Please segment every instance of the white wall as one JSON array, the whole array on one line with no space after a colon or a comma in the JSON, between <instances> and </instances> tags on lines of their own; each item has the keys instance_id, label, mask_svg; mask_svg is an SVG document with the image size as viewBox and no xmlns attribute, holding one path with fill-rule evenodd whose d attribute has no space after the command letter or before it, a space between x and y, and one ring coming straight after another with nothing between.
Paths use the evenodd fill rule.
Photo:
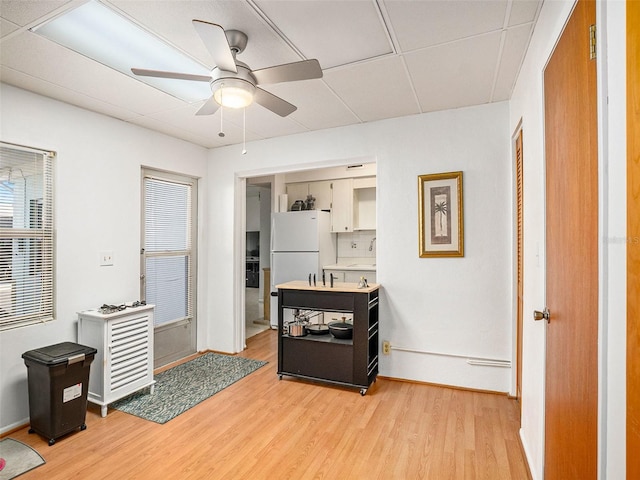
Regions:
<instances>
[{"instance_id":1,"label":"white wall","mask_svg":"<svg viewBox=\"0 0 640 480\"><path fill-rule=\"evenodd\" d=\"M600 247L600 349L599 392L601 405L600 418L599 460L600 478L625 478L625 451L623 447L625 435L625 312L625 287L626 265L624 239L626 234L625 105L625 29L624 2L613 1L597 3L598 44L598 77L600 200L600 238L604 239ZM534 309L540 310L545 306L544 153L543 81L544 67L572 10L574 1L553 1L544 3L510 103L510 132L514 131L521 120L523 125L524 193L524 314L522 412L521 436L534 479L542 479L544 470L544 401L545 323L532 321L530 315Z\"/></svg>"},{"instance_id":2,"label":"white wall","mask_svg":"<svg viewBox=\"0 0 640 480\"><path fill-rule=\"evenodd\" d=\"M213 349L233 352L241 346L232 320L239 307L238 299L234 297L234 286L239 284L238 245L233 241L237 219L229 209L219 207L243 200L233 189L242 184L237 177L269 174L311 165L326 166L349 163L349 159L365 157L377 159L377 254L378 281L383 285L381 297L381 340L389 340L395 346L445 353L510 360L512 356L511 339L512 326L511 219L512 211L510 150L507 103L503 103L407 117L250 143L244 156L236 146L213 150L209 156L217 175L209 177L210 242L221 247L211 251L209 264L218 273L210 278L209 295L215 299L217 313L209 340ZM417 175L458 170L464 171L464 210L465 258L422 259L418 257ZM509 368L471 366L462 358L392 351L392 355L381 357L380 375L505 392L511 389Z\"/></svg>"},{"instance_id":3,"label":"white wall","mask_svg":"<svg viewBox=\"0 0 640 480\"><path fill-rule=\"evenodd\" d=\"M110 303L137 300L140 296L140 190L142 165L173 171L197 177L205 177L207 170L207 151L203 148L6 85L0 84L1 140L56 151L57 155L54 166L55 181L56 269L56 320L47 324L0 332L0 431L26 423L28 416L27 371L21 356L25 351L64 341L76 341L76 312ZM114 266L98 267L99 250L113 250ZM206 185L201 185L199 212L201 222L206 214ZM207 248L206 236L199 239L201 265L205 265ZM199 311L206 317L206 295L200 295ZM206 288L206 278L200 278L200 287ZM206 335L206 323L201 333Z\"/></svg>"}]
</instances>

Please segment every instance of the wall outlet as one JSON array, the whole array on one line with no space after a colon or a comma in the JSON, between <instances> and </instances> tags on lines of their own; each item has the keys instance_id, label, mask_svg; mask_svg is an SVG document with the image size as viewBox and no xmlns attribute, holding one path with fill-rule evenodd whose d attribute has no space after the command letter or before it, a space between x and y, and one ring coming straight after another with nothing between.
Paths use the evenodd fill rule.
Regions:
<instances>
[{"instance_id":1,"label":"wall outlet","mask_svg":"<svg viewBox=\"0 0 640 480\"><path fill-rule=\"evenodd\" d=\"M390 354L391 346L389 341L383 341L382 346L382 348L383 354L387 355Z\"/></svg>"},{"instance_id":2,"label":"wall outlet","mask_svg":"<svg viewBox=\"0 0 640 480\"><path fill-rule=\"evenodd\" d=\"M102 266L112 266L114 263L114 258L113 251L103 251L99 252L99 265Z\"/></svg>"}]
</instances>

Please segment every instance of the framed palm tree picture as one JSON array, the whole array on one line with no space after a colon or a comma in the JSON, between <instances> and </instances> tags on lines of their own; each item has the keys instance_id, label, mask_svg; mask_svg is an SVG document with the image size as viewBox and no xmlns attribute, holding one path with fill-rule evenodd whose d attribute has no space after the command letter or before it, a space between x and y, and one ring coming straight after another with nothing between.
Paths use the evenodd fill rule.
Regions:
<instances>
[{"instance_id":1,"label":"framed palm tree picture","mask_svg":"<svg viewBox=\"0 0 640 480\"><path fill-rule=\"evenodd\" d=\"M418 176L419 208L419 254L420 258L433 257L460 257L464 256L462 171L423 175Z\"/></svg>"}]
</instances>

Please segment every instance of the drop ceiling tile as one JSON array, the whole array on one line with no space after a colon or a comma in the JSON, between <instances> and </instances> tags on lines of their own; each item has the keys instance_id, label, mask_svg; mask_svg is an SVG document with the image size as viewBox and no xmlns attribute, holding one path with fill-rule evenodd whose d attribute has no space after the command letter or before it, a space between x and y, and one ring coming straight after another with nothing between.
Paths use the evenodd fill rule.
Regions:
<instances>
[{"instance_id":1,"label":"drop ceiling tile","mask_svg":"<svg viewBox=\"0 0 640 480\"><path fill-rule=\"evenodd\" d=\"M0 38L2 38L11 33L21 28L17 25L2 18L1 20L0 18Z\"/></svg>"},{"instance_id":2,"label":"drop ceiling tile","mask_svg":"<svg viewBox=\"0 0 640 480\"><path fill-rule=\"evenodd\" d=\"M538 8L542 5L542 0L512 0L512 3L508 26L513 26L533 22L535 19Z\"/></svg>"},{"instance_id":3,"label":"drop ceiling tile","mask_svg":"<svg viewBox=\"0 0 640 480\"><path fill-rule=\"evenodd\" d=\"M491 1L471 1L445 0L423 1L385 0L384 4L402 51L407 52L422 48L501 29L504 23L507 4L507 0Z\"/></svg>"},{"instance_id":4,"label":"drop ceiling tile","mask_svg":"<svg viewBox=\"0 0 640 480\"><path fill-rule=\"evenodd\" d=\"M499 101L509 99L523 59L531 34L532 24L525 24L518 27L509 28L506 33L505 43L503 49L492 101Z\"/></svg>"},{"instance_id":5,"label":"drop ceiling tile","mask_svg":"<svg viewBox=\"0 0 640 480\"><path fill-rule=\"evenodd\" d=\"M324 78L327 84L358 117L362 121L371 121L420 113L420 110L412 91L410 82L400 56L393 56L381 59L340 68L326 72Z\"/></svg>"},{"instance_id":6,"label":"drop ceiling tile","mask_svg":"<svg viewBox=\"0 0 640 480\"><path fill-rule=\"evenodd\" d=\"M231 110L225 109L221 126L220 110L213 115L195 115L201 105L190 105L185 107L156 112L147 116L149 118L180 129L189 131L192 134L204 138L218 137L222 127L225 137L229 136L237 140L242 141L242 119L241 115L234 115ZM262 138L247 127L246 141L258 140ZM249 114L247 122L249 125Z\"/></svg>"},{"instance_id":7,"label":"drop ceiling tile","mask_svg":"<svg viewBox=\"0 0 640 480\"><path fill-rule=\"evenodd\" d=\"M152 112L161 109L174 108L184 105L183 101L152 88L148 87L141 82L118 72L58 45L30 32L24 32L4 42L0 53L1 63L13 69L80 93L141 114Z\"/></svg>"},{"instance_id":8,"label":"drop ceiling tile","mask_svg":"<svg viewBox=\"0 0 640 480\"><path fill-rule=\"evenodd\" d=\"M21 26L25 26L63 6L64 4L69 3L69 0L1 0L0 5L0 16L3 18Z\"/></svg>"},{"instance_id":9,"label":"drop ceiling tile","mask_svg":"<svg viewBox=\"0 0 640 480\"><path fill-rule=\"evenodd\" d=\"M51 83L45 80L28 75L3 66L0 70L0 81L23 89L86 109L116 118L125 119L134 113L128 110L80 93Z\"/></svg>"},{"instance_id":10,"label":"drop ceiling tile","mask_svg":"<svg viewBox=\"0 0 640 480\"><path fill-rule=\"evenodd\" d=\"M357 1L315 0L305 1L291 0L285 1L257 0L256 3L260 9L298 49L308 58L317 58L323 69L344 65L392 53L392 46L375 2L371 1Z\"/></svg>"},{"instance_id":11,"label":"drop ceiling tile","mask_svg":"<svg viewBox=\"0 0 640 480\"><path fill-rule=\"evenodd\" d=\"M288 63L300 60L299 56L269 27L264 22L246 2L234 1L170 0L159 2L153 2L153 8L149 8L149 0L117 0L110 2L136 22L209 67L213 67L212 60L205 46L193 27L191 19L197 19L221 25L225 30L234 29L242 31L249 37L246 50L238 55L238 59L249 65L252 70L279 64Z\"/></svg>"},{"instance_id":12,"label":"drop ceiling tile","mask_svg":"<svg viewBox=\"0 0 640 480\"><path fill-rule=\"evenodd\" d=\"M293 120L291 116L281 117L274 113L259 105L254 103L246 109L246 124L247 132L251 131L262 138L270 138L301 133L307 130L304 127ZM241 126L243 122L242 115L242 110L225 109L224 118L235 125Z\"/></svg>"},{"instance_id":13,"label":"drop ceiling tile","mask_svg":"<svg viewBox=\"0 0 640 480\"><path fill-rule=\"evenodd\" d=\"M418 51L405 56L408 69L423 111L432 111L486 103L490 101L494 75L497 64L501 32L494 33Z\"/></svg>"},{"instance_id":14,"label":"drop ceiling tile","mask_svg":"<svg viewBox=\"0 0 640 480\"><path fill-rule=\"evenodd\" d=\"M172 137L181 139L208 148L212 148L217 146L214 141L212 141L208 138L200 136L187 129L177 127L148 116L140 116L128 119L128 123L159 132Z\"/></svg>"},{"instance_id":15,"label":"drop ceiling tile","mask_svg":"<svg viewBox=\"0 0 640 480\"><path fill-rule=\"evenodd\" d=\"M329 88L323 80L318 79L307 81L273 85L268 86L270 92L299 107L289 116L294 120L310 130L317 130L359 123L359 120Z\"/></svg>"}]
</instances>

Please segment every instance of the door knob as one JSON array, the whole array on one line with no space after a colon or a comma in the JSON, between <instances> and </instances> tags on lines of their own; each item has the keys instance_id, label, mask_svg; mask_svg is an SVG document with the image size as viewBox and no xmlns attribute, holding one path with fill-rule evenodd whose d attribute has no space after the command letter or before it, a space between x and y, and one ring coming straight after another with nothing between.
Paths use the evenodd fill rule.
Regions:
<instances>
[{"instance_id":1,"label":"door knob","mask_svg":"<svg viewBox=\"0 0 640 480\"><path fill-rule=\"evenodd\" d=\"M550 321L550 311L546 307L542 312L535 310L534 309L533 316L534 320L537 321L542 320L544 319L548 324Z\"/></svg>"}]
</instances>

